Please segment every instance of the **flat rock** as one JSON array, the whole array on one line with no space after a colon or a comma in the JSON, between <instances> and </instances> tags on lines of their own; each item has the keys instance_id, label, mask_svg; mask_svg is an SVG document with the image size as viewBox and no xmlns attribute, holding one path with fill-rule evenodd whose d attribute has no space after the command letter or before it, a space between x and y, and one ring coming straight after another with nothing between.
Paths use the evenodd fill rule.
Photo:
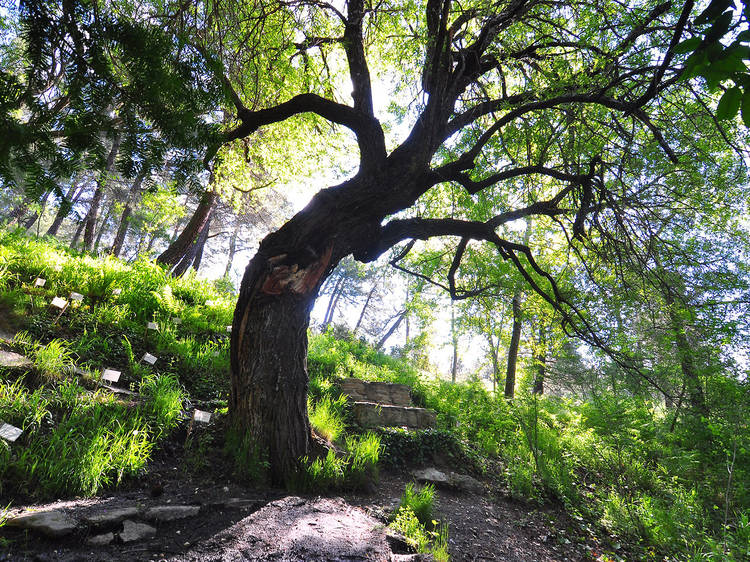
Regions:
<instances>
[{"instance_id":1,"label":"flat rock","mask_svg":"<svg viewBox=\"0 0 750 562\"><path fill-rule=\"evenodd\" d=\"M171 521L184 518L196 516L200 511L200 506L184 505L174 505L172 506L158 506L150 508L145 512L144 517L149 520L158 522Z\"/></svg>"},{"instance_id":2,"label":"flat rock","mask_svg":"<svg viewBox=\"0 0 750 562\"><path fill-rule=\"evenodd\" d=\"M421 470L413 471L413 476L420 482L431 483L439 487L451 488L469 492L480 493L484 491L484 487L482 483L470 476L453 472L443 472L431 467Z\"/></svg>"},{"instance_id":3,"label":"flat rock","mask_svg":"<svg viewBox=\"0 0 750 562\"><path fill-rule=\"evenodd\" d=\"M114 532L108 532L108 533L92 536L87 539L87 544L95 546L103 546L111 544L114 540Z\"/></svg>"},{"instance_id":4,"label":"flat rock","mask_svg":"<svg viewBox=\"0 0 750 562\"><path fill-rule=\"evenodd\" d=\"M40 533L50 537L62 537L70 534L76 530L78 526L78 521L74 518L60 511L44 511L23 515L9 519L6 523L10 526L16 526L29 529Z\"/></svg>"},{"instance_id":5,"label":"flat rock","mask_svg":"<svg viewBox=\"0 0 750 562\"><path fill-rule=\"evenodd\" d=\"M120 539L125 543L141 540L155 536L156 532L155 528L149 525L142 523L138 523L127 519L123 521L123 529L119 534Z\"/></svg>"},{"instance_id":6,"label":"flat rock","mask_svg":"<svg viewBox=\"0 0 750 562\"><path fill-rule=\"evenodd\" d=\"M207 552L211 553L210 560L284 560L368 562L390 562L391 551L385 537L385 527L377 520L369 516L361 509L353 506L338 498L305 499L290 496L270 503L254 513L181 555L180 561L205 561Z\"/></svg>"},{"instance_id":7,"label":"flat rock","mask_svg":"<svg viewBox=\"0 0 750 562\"><path fill-rule=\"evenodd\" d=\"M84 521L91 526L96 527L105 527L117 525L125 519L134 517L138 515L139 511L137 507L129 507L125 508L113 509L100 513L84 517Z\"/></svg>"},{"instance_id":8,"label":"flat rock","mask_svg":"<svg viewBox=\"0 0 750 562\"><path fill-rule=\"evenodd\" d=\"M17 368L27 368L32 366L31 360L24 356L14 352L0 350L0 367Z\"/></svg>"}]
</instances>

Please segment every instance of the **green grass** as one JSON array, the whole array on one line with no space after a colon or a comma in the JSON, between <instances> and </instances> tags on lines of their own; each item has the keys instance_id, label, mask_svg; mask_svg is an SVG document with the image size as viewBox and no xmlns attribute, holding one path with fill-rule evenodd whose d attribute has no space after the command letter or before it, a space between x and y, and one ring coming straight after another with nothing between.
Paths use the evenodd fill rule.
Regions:
<instances>
[{"instance_id":1,"label":"green grass","mask_svg":"<svg viewBox=\"0 0 750 562\"><path fill-rule=\"evenodd\" d=\"M427 484L418 489L414 483L408 483L400 500L398 511L402 509L409 509L416 517L422 525L426 526L430 524L433 518L435 491L434 485Z\"/></svg>"},{"instance_id":2,"label":"green grass","mask_svg":"<svg viewBox=\"0 0 750 562\"><path fill-rule=\"evenodd\" d=\"M333 399L329 396L325 396L315 404L312 400L308 399L308 409L310 424L317 434L321 436L329 442L336 442L345 430L345 424L343 412L346 400L346 396L342 396L337 399Z\"/></svg>"}]
</instances>

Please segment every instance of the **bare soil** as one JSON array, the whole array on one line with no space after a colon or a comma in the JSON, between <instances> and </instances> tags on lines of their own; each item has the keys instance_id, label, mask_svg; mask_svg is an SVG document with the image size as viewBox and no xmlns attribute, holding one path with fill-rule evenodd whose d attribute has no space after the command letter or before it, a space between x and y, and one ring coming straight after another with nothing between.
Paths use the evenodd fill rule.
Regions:
<instances>
[{"instance_id":1,"label":"bare soil","mask_svg":"<svg viewBox=\"0 0 750 562\"><path fill-rule=\"evenodd\" d=\"M156 535L133 543L92 546L85 541L91 536L108 530L85 528L63 539L51 539L8 526L0 528L0 561L87 561L166 560L178 562L212 560L391 560L392 552L405 552L386 540L387 518L397 505L406 484L412 480L410 473L388 472L381 474L378 484L368 493L339 493L326 496L295 496L279 489L242 486L230 477L228 467L218 458L211 469L196 476L186 472L184 459L173 450L163 450L152 465L147 477L132 481L117 491L98 497L20 506L14 501L12 515L30 511L58 509L82 520L86 516L122 507L148 507L168 505L200 505L199 516L168 522L152 523L157 529ZM596 560L601 549L599 543L587 534L559 507L531 505L511 499L495 484L485 481L487 492L480 494L438 489L435 517L449 523L449 548L452 560L563 561Z\"/></svg>"}]
</instances>

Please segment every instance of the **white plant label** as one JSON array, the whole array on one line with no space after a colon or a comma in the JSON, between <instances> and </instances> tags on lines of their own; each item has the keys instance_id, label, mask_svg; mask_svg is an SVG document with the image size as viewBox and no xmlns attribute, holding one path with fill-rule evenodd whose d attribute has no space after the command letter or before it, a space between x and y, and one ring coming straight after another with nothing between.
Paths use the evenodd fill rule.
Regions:
<instances>
[{"instance_id":1,"label":"white plant label","mask_svg":"<svg viewBox=\"0 0 750 562\"><path fill-rule=\"evenodd\" d=\"M172 321L175 325L179 325L183 322L181 318L175 317L174 318L173 316Z\"/></svg>"},{"instance_id":2,"label":"white plant label","mask_svg":"<svg viewBox=\"0 0 750 562\"><path fill-rule=\"evenodd\" d=\"M51 302L51 306L61 309L61 310L65 308L68 304L67 300L64 299L60 297L54 297L52 301Z\"/></svg>"},{"instance_id":3,"label":"white plant label","mask_svg":"<svg viewBox=\"0 0 750 562\"><path fill-rule=\"evenodd\" d=\"M14 442L21 435L23 431L19 428L7 423L3 423L0 426L0 437L10 442Z\"/></svg>"},{"instance_id":4,"label":"white plant label","mask_svg":"<svg viewBox=\"0 0 750 562\"><path fill-rule=\"evenodd\" d=\"M112 295L115 296L120 295L122 290L119 288L114 288L112 291Z\"/></svg>"},{"instance_id":5,"label":"white plant label","mask_svg":"<svg viewBox=\"0 0 750 562\"><path fill-rule=\"evenodd\" d=\"M193 419L198 422L205 423L209 423L211 415L209 412L207 412L196 409L194 413Z\"/></svg>"},{"instance_id":6,"label":"white plant label","mask_svg":"<svg viewBox=\"0 0 750 562\"><path fill-rule=\"evenodd\" d=\"M142 361L151 365L154 365L157 360L157 357L147 352L146 352L141 359Z\"/></svg>"},{"instance_id":7,"label":"white plant label","mask_svg":"<svg viewBox=\"0 0 750 562\"><path fill-rule=\"evenodd\" d=\"M71 292L70 295L70 299L73 301L82 301L84 297L82 294L75 292Z\"/></svg>"},{"instance_id":8,"label":"white plant label","mask_svg":"<svg viewBox=\"0 0 750 562\"><path fill-rule=\"evenodd\" d=\"M153 330L158 331L158 324L154 322L148 322L147 325L147 329L149 330Z\"/></svg>"},{"instance_id":9,"label":"white plant label","mask_svg":"<svg viewBox=\"0 0 750 562\"><path fill-rule=\"evenodd\" d=\"M232 326L230 325L228 326L226 326L226 331L227 333L231 333L232 331Z\"/></svg>"},{"instance_id":10,"label":"white plant label","mask_svg":"<svg viewBox=\"0 0 750 562\"><path fill-rule=\"evenodd\" d=\"M34 282L34 287L44 287L46 283L46 279L42 278L36 278Z\"/></svg>"},{"instance_id":11,"label":"white plant label","mask_svg":"<svg viewBox=\"0 0 750 562\"><path fill-rule=\"evenodd\" d=\"M121 372L116 370L110 369L105 369L102 373L101 379L113 382L117 382L120 378Z\"/></svg>"},{"instance_id":12,"label":"white plant label","mask_svg":"<svg viewBox=\"0 0 750 562\"><path fill-rule=\"evenodd\" d=\"M220 356L220 352L218 351L213 351L212 355L215 357L219 357Z\"/></svg>"}]
</instances>

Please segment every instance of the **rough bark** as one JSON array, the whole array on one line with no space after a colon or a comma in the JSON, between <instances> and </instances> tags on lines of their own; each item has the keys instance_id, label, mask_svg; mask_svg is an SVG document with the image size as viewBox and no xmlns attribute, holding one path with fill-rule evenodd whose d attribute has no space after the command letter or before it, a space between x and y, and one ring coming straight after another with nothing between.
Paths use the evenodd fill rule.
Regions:
<instances>
[{"instance_id":1,"label":"rough bark","mask_svg":"<svg viewBox=\"0 0 750 562\"><path fill-rule=\"evenodd\" d=\"M106 186L115 169L116 157L119 150L121 136L118 131L114 136L110 152L107 158L105 169L101 174L87 214L84 220L84 228L83 249L86 251L93 251L95 240L95 230L98 218L99 210Z\"/></svg>"},{"instance_id":2,"label":"rough bark","mask_svg":"<svg viewBox=\"0 0 750 562\"><path fill-rule=\"evenodd\" d=\"M213 207L219 196L214 192L210 190L204 192L195 211L185 227L179 235L157 259L158 263L174 268L183 260L190 251L199 235L203 230L207 221L209 220Z\"/></svg>"}]
</instances>

